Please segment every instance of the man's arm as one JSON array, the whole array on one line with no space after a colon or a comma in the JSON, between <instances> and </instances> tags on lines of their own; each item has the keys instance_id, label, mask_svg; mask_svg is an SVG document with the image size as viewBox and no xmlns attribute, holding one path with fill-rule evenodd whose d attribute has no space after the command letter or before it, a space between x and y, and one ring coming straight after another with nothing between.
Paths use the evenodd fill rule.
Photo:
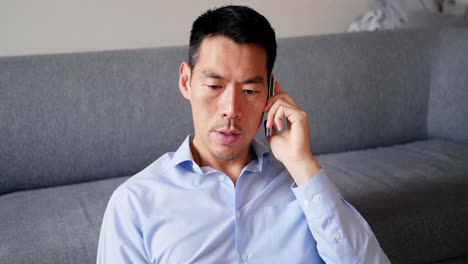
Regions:
<instances>
[{"instance_id":1,"label":"man's arm","mask_svg":"<svg viewBox=\"0 0 468 264\"><path fill-rule=\"evenodd\" d=\"M320 170L307 184L301 187L293 186L292 189L304 213L308 223L309 229L317 242L317 246L318 252L322 259L327 263L391 263L381 248L371 229L365 220L355 208L343 199L337 188L329 179L324 170Z\"/></svg>"},{"instance_id":2,"label":"man's arm","mask_svg":"<svg viewBox=\"0 0 468 264\"><path fill-rule=\"evenodd\" d=\"M275 91L276 95L268 100L265 110L268 114L266 128L273 128L273 136L268 138L274 156L282 162L296 183L292 189L303 210L309 224L309 228L317 243L317 249L323 260L328 263L390 263L380 246L371 229L359 212L342 198L338 190L321 168L319 163L314 157L310 148L310 142L308 116L284 90L276 82ZM284 117L287 121L288 127L284 129L283 122ZM281 132L279 135L274 128L274 123Z\"/></svg>"},{"instance_id":3,"label":"man's arm","mask_svg":"<svg viewBox=\"0 0 468 264\"><path fill-rule=\"evenodd\" d=\"M120 186L113 194L106 209L103 220L100 233L96 264L117 263L150 263L145 250L141 233L141 228L138 223L138 220L129 212L125 197L124 189Z\"/></svg>"}]
</instances>

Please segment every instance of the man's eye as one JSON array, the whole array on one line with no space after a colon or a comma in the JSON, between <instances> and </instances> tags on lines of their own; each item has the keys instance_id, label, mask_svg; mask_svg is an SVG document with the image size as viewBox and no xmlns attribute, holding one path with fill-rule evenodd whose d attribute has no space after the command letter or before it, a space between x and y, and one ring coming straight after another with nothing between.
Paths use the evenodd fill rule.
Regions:
<instances>
[{"instance_id":1,"label":"man's eye","mask_svg":"<svg viewBox=\"0 0 468 264\"><path fill-rule=\"evenodd\" d=\"M254 90L245 89L247 90L244 90L244 93L251 95L255 94L256 93L258 92Z\"/></svg>"},{"instance_id":2,"label":"man's eye","mask_svg":"<svg viewBox=\"0 0 468 264\"><path fill-rule=\"evenodd\" d=\"M214 89L218 89L222 86L218 85L205 85L211 89L216 90Z\"/></svg>"}]
</instances>

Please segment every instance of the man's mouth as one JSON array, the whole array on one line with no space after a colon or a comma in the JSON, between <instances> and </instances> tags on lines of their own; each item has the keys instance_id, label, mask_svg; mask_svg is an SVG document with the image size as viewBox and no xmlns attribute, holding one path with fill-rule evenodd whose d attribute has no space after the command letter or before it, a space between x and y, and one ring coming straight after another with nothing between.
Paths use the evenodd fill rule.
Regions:
<instances>
[{"instance_id":1,"label":"man's mouth","mask_svg":"<svg viewBox=\"0 0 468 264\"><path fill-rule=\"evenodd\" d=\"M218 139L224 144L231 144L235 143L239 140L241 136L241 132L237 130L227 130L222 129L224 130L216 130L215 132Z\"/></svg>"}]
</instances>

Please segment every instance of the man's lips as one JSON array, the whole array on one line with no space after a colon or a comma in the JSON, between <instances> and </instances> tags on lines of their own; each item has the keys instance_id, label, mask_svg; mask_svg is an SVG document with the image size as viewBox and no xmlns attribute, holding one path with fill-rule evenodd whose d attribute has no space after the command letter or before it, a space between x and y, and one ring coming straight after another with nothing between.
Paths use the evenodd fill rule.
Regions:
<instances>
[{"instance_id":1,"label":"man's lips","mask_svg":"<svg viewBox=\"0 0 468 264\"><path fill-rule=\"evenodd\" d=\"M222 129L224 130L216 130L215 133L218 139L224 144L231 144L235 143L239 140L241 136L241 132L237 130L226 130Z\"/></svg>"}]
</instances>

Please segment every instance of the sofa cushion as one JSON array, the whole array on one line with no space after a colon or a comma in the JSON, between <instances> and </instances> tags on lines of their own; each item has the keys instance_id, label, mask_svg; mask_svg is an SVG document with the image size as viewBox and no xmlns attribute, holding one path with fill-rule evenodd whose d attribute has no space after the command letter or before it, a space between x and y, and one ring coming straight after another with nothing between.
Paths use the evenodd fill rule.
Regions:
<instances>
[{"instance_id":1,"label":"sofa cushion","mask_svg":"<svg viewBox=\"0 0 468 264\"><path fill-rule=\"evenodd\" d=\"M365 32L354 34L338 34L301 37L279 40L277 63L274 70L275 76L284 88L309 115L311 127L311 140L315 153L323 154L398 144L426 139L427 102L429 95L429 90L432 59L437 32L429 30L395 30L397 31Z\"/></svg>"},{"instance_id":2,"label":"sofa cushion","mask_svg":"<svg viewBox=\"0 0 468 264\"><path fill-rule=\"evenodd\" d=\"M468 231L468 146L456 144L446 141L430 140L389 147L317 156L322 165L343 193L344 197L358 209L370 224L382 247L393 263L406 263L430 261L436 259L449 259L456 256L468 254L466 247L468 239L465 235ZM0 237L9 243L0 243L0 263L28 263L32 262L53 263L94 263L101 221L108 200L113 190L128 177L123 177L74 185L11 193L0 197Z\"/></svg>"},{"instance_id":3,"label":"sofa cushion","mask_svg":"<svg viewBox=\"0 0 468 264\"><path fill-rule=\"evenodd\" d=\"M467 72L468 66L468 57L466 55L468 44L468 27L463 28L446 28L441 30L438 45L438 51L435 55L431 77L431 84L428 113L428 133L430 137L445 138L468 144L468 119L466 115L468 112L468 76Z\"/></svg>"},{"instance_id":4,"label":"sofa cushion","mask_svg":"<svg viewBox=\"0 0 468 264\"><path fill-rule=\"evenodd\" d=\"M415 263L446 259L458 256L468 255L468 202L468 146L440 140L428 140L387 147L319 156L320 163L336 183L345 198L358 209L371 226L382 247L393 263Z\"/></svg>"},{"instance_id":5,"label":"sofa cushion","mask_svg":"<svg viewBox=\"0 0 468 264\"><path fill-rule=\"evenodd\" d=\"M0 196L0 206L1 210L0 219L0 263L74 263L78 264L89 263L95 263L100 226L107 202L115 188L128 178L125 177L59 187L17 192Z\"/></svg>"},{"instance_id":6,"label":"sofa cushion","mask_svg":"<svg viewBox=\"0 0 468 264\"><path fill-rule=\"evenodd\" d=\"M177 85L179 64L186 56L186 48L178 47L120 51L109 51L72 54L8 57L0 58L0 165L2 172L0 179L0 194L27 189L32 189L132 175L164 153L171 151L192 131L192 127L189 103L181 96Z\"/></svg>"}]
</instances>

